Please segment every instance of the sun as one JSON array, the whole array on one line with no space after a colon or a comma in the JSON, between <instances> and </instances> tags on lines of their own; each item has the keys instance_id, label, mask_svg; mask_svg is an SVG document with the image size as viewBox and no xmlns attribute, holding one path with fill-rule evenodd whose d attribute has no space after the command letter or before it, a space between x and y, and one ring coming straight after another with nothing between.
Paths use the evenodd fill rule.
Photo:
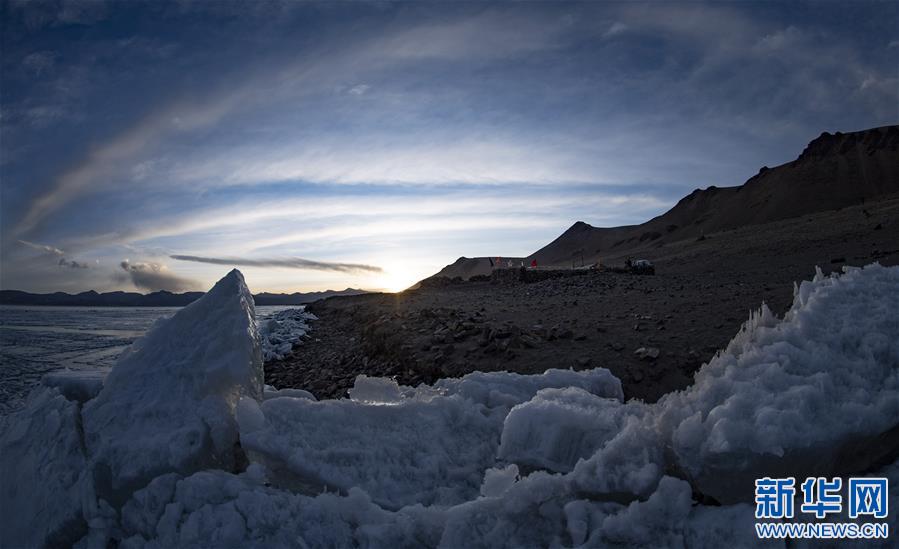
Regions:
<instances>
[{"instance_id":1,"label":"sun","mask_svg":"<svg viewBox=\"0 0 899 549\"><path fill-rule=\"evenodd\" d=\"M393 293L400 292L410 287L421 280L437 271L430 262L420 261L412 261L404 257L381 257L369 262L380 266L385 270L371 277L370 288Z\"/></svg>"},{"instance_id":2,"label":"sun","mask_svg":"<svg viewBox=\"0 0 899 549\"><path fill-rule=\"evenodd\" d=\"M385 271L377 280L377 285L379 288L392 293L400 292L412 286L417 280L414 276L410 276L409 272Z\"/></svg>"}]
</instances>

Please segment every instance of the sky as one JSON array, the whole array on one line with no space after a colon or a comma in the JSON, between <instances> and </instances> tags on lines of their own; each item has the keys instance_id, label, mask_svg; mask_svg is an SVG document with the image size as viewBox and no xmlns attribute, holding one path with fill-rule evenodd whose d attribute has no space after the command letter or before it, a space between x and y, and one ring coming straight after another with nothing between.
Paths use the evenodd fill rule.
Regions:
<instances>
[{"instance_id":1,"label":"sky","mask_svg":"<svg viewBox=\"0 0 899 549\"><path fill-rule=\"evenodd\" d=\"M355 288L400 290L462 256L527 256L580 220L598 226L637 224L659 215L695 188L739 185L760 169L793 160L821 132L851 131L899 123L899 2L588 2L466 3L157 1L153 2L1 1L0 9L0 287L38 292L204 290L237 265L253 291L287 292Z\"/></svg>"}]
</instances>

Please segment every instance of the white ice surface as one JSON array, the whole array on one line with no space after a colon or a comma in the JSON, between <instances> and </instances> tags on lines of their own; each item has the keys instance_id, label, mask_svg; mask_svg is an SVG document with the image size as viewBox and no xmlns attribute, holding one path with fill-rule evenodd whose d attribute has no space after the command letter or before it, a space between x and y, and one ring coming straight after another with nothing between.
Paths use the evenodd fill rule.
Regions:
<instances>
[{"instance_id":1,"label":"white ice surface","mask_svg":"<svg viewBox=\"0 0 899 549\"><path fill-rule=\"evenodd\" d=\"M763 308L724 350L697 373L694 386L651 404L621 401L621 384L604 369L582 372L552 370L537 376L483 372L415 388L397 386L394 381L359 377L349 399L317 402L302 393L262 391L258 341L242 285L234 282L200 315L184 311L155 330L115 367L100 395L86 403L79 419L83 382L62 381L33 394L25 410L4 420L0 435L3 471L1 545L59 543L86 547L120 543L122 547L338 547L535 547L710 547L754 545L751 478L790 473L840 475L871 472L871 466L896 449L895 429L899 415L899 269L875 266L801 284L787 318L779 321ZM238 435L252 464L239 475L234 445ZM892 504L899 492L899 463L876 473L891 478ZM692 501L696 491L725 503L711 508Z\"/></svg>"}]
</instances>

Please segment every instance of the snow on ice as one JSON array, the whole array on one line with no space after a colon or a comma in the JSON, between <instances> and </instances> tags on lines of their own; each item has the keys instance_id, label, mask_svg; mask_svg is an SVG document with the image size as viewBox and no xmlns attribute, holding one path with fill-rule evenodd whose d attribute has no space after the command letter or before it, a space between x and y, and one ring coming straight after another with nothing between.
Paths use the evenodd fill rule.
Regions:
<instances>
[{"instance_id":1,"label":"snow on ice","mask_svg":"<svg viewBox=\"0 0 899 549\"><path fill-rule=\"evenodd\" d=\"M0 431L3 478L0 494L2 545L102 547L115 540L122 547L289 546L442 547L741 546L754 542L752 480L758 476L879 474L890 477L896 503L899 463L887 464L899 446L896 437L899 410L899 269L873 265L830 277L818 276L796 288L793 307L780 321L763 305L725 349L697 372L693 386L650 404L623 400L620 382L605 369L577 372L550 369L543 375L477 373L412 389L386 379L359 377L349 399L317 401L305 391L262 386L262 339L255 327L253 304L240 273L233 271L202 299L159 324L118 361L104 383L70 374L48 379L18 414L4 418ZM711 507L693 500L699 496L725 504Z\"/></svg>"}]
</instances>

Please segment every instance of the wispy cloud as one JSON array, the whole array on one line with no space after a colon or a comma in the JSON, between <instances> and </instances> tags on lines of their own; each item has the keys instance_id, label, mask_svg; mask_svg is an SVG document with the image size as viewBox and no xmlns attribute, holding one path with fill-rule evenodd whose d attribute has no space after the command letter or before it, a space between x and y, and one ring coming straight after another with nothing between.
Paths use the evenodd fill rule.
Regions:
<instances>
[{"instance_id":1,"label":"wispy cloud","mask_svg":"<svg viewBox=\"0 0 899 549\"><path fill-rule=\"evenodd\" d=\"M65 252L57 247L45 244L40 244L24 240L18 240L19 243L31 248L52 256L59 258L57 264L59 267L66 267L74 269L85 269L90 268L88 264L74 260L70 260L65 257Z\"/></svg>"},{"instance_id":2,"label":"wispy cloud","mask_svg":"<svg viewBox=\"0 0 899 549\"><path fill-rule=\"evenodd\" d=\"M464 130L429 128L404 135L371 133L363 136L320 136L313 141L280 143L235 148L226 154L218 151L206 158L190 159L164 175L168 181L192 181L215 186L241 185L265 182L301 181L325 184L365 184L434 186L460 184L556 184L605 182L603 175L585 152L589 147L596 154L596 145L582 142L572 143L572 139L547 131L539 136L511 136L509 131L496 129L489 137L469 135Z\"/></svg>"},{"instance_id":3,"label":"wispy cloud","mask_svg":"<svg viewBox=\"0 0 899 549\"><path fill-rule=\"evenodd\" d=\"M60 256L64 255L64 252L58 248L48 245L35 243L24 240L18 240L18 242L33 249Z\"/></svg>"},{"instance_id":4,"label":"wispy cloud","mask_svg":"<svg viewBox=\"0 0 899 549\"><path fill-rule=\"evenodd\" d=\"M166 265L152 262L135 262L125 259L120 264L121 269L126 272L134 286L138 288L153 291L163 290L173 292L180 292L198 289L201 285L196 281L180 277L171 272Z\"/></svg>"},{"instance_id":5,"label":"wispy cloud","mask_svg":"<svg viewBox=\"0 0 899 549\"><path fill-rule=\"evenodd\" d=\"M363 95L370 89L369 85L363 83L356 85L349 89L348 93L359 96Z\"/></svg>"},{"instance_id":6,"label":"wispy cloud","mask_svg":"<svg viewBox=\"0 0 899 549\"><path fill-rule=\"evenodd\" d=\"M50 70L53 66L57 55L53 52L41 51L43 52L34 52L26 56L22 62L25 67L35 75L39 77L44 73Z\"/></svg>"},{"instance_id":7,"label":"wispy cloud","mask_svg":"<svg viewBox=\"0 0 899 549\"><path fill-rule=\"evenodd\" d=\"M32 202L25 215L15 229L15 234L25 234L32 229L48 215L83 193L99 190L99 181L102 177L115 173L120 163L131 160L139 153L156 144L160 138L168 133L198 128L216 121L227 112L238 99L240 93L236 92L218 97L213 101L201 105L176 102L146 116L128 129L89 153L76 164L55 178L49 188Z\"/></svg>"},{"instance_id":8,"label":"wispy cloud","mask_svg":"<svg viewBox=\"0 0 899 549\"><path fill-rule=\"evenodd\" d=\"M608 29L601 34L605 38L610 38L623 33L628 29L627 25L619 21L617 21L610 25Z\"/></svg>"},{"instance_id":9,"label":"wispy cloud","mask_svg":"<svg viewBox=\"0 0 899 549\"><path fill-rule=\"evenodd\" d=\"M204 257L188 255L170 255L172 259L195 262L231 266L271 267L343 272L347 273L356 272L364 272L379 273L383 271L381 267L370 265L350 263L328 262L315 261L301 258L276 258L254 259L235 257Z\"/></svg>"}]
</instances>

